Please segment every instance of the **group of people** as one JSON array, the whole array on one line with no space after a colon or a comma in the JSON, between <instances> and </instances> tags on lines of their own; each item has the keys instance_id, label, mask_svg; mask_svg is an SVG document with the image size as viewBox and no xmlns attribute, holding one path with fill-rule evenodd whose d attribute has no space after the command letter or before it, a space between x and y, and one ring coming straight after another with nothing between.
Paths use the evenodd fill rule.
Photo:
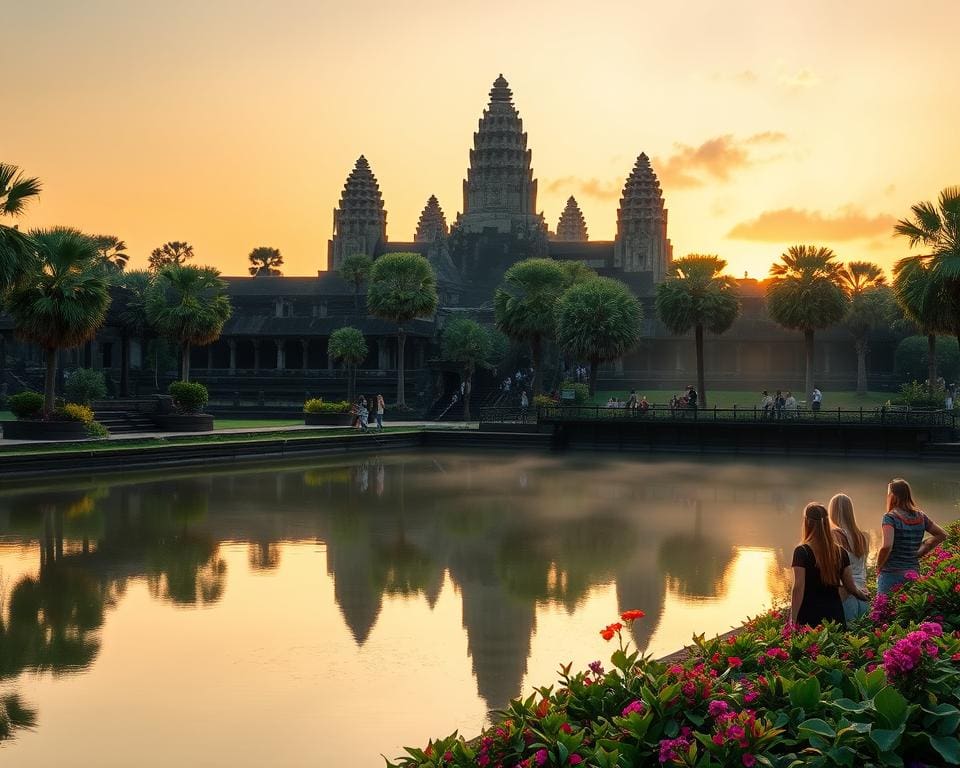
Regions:
<instances>
[{"instance_id":1,"label":"group of people","mask_svg":"<svg viewBox=\"0 0 960 768\"><path fill-rule=\"evenodd\" d=\"M512 375L507 375L501 384L501 391L508 394L512 391L521 391L526 389L533 384L534 373L534 369L530 367L526 369L519 369Z\"/></svg>"},{"instance_id":2,"label":"group of people","mask_svg":"<svg viewBox=\"0 0 960 768\"><path fill-rule=\"evenodd\" d=\"M385 409L385 401L382 394L377 394L368 401L365 395L360 395L351 407L351 413L353 416L353 428L366 432L369 428L370 409L373 408L375 417L377 429L382 431L383 427L383 417Z\"/></svg>"},{"instance_id":3,"label":"group of people","mask_svg":"<svg viewBox=\"0 0 960 768\"><path fill-rule=\"evenodd\" d=\"M845 494L834 495L827 506L814 502L807 504L803 513L801 542L794 550L792 564L794 576L789 620L794 625L816 626L828 620L843 624L869 611L870 596L866 590L866 563L869 552L869 537L857 524L852 500ZM947 534L917 506L907 481L899 478L891 481L887 488L886 509L882 519L882 541L877 557L877 594L888 594L905 581L909 573L919 571L919 560L945 540Z\"/></svg>"}]
</instances>

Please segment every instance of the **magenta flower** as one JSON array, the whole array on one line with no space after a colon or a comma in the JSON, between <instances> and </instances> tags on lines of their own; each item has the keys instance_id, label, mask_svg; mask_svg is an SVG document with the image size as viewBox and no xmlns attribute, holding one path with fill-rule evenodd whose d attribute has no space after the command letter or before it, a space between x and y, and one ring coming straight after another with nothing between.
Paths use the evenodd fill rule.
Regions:
<instances>
[{"instance_id":1,"label":"magenta flower","mask_svg":"<svg viewBox=\"0 0 960 768\"><path fill-rule=\"evenodd\" d=\"M628 717L630 714L635 712L642 715L645 710L645 706L641 700L634 700L624 707L621 713L623 717Z\"/></svg>"},{"instance_id":2,"label":"magenta flower","mask_svg":"<svg viewBox=\"0 0 960 768\"><path fill-rule=\"evenodd\" d=\"M540 749L535 753L534 758L536 765L541 766L545 765L548 758L548 754L546 749Z\"/></svg>"},{"instance_id":3,"label":"magenta flower","mask_svg":"<svg viewBox=\"0 0 960 768\"><path fill-rule=\"evenodd\" d=\"M730 708L726 702L721 700L715 700L710 702L708 709L708 714L712 717L716 718L728 712Z\"/></svg>"}]
</instances>

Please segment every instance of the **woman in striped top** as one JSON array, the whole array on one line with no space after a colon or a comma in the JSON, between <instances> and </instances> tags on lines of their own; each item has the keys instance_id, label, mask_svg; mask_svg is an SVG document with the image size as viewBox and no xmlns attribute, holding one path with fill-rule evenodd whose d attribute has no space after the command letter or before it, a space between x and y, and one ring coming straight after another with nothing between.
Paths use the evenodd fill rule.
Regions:
<instances>
[{"instance_id":1,"label":"woman in striped top","mask_svg":"<svg viewBox=\"0 0 960 768\"><path fill-rule=\"evenodd\" d=\"M889 483L887 497L887 512L883 517L882 524L883 542L877 556L878 594L888 594L905 581L906 573L919 570L919 560L946 539L946 532L922 512L914 502L909 484L905 480L898 478ZM927 532L931 536L925 539Z\"/></svg>"}]
</instances>

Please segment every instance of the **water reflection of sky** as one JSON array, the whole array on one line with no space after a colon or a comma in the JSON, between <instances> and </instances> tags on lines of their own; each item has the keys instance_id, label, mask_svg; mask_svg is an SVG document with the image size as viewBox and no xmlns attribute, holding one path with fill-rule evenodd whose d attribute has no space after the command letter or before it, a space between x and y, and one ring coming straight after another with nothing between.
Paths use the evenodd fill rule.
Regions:
<instances>
[{"instance_id":1,"label":"water reflection of sky","mask_svg":"<svg viewBox=\"0 0 960 768\"><path fill-rule=\"evenodd\" d=\"M476 733L491 708L554 678L559 662L606 660L611 649L596 632L625 608L643 608L649 616L637 624L634 640L654 656L676 650L696 631L722 632L787 592L789 561L803 503L843 489L853 496L865 524L877 516L890 472L908 473L928 511L940 520L954 516L958 480L935 466L804 461L628 460L617 457L415 454L280 469L157 476L0 491L0 694L16 694L36 713L37 725L0 746L2 760L27 768L58 763L67 743L75 766L255 765L382 764L377 752L395 755L401 745L453 730Z\"/></svg>"}]
</instances>

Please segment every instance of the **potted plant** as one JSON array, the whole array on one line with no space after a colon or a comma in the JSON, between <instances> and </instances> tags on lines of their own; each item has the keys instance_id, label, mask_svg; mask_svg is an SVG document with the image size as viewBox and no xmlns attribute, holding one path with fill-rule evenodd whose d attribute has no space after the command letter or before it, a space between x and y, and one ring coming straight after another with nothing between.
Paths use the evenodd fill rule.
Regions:
<instances>
[{"instance_id":1,"label":"potted plant","mask_svg":"<svg viewBox=\"0 0 960 768\"><path fill-rule=\"evenodd\" d=\"M176 381L169 385L168 392L172 400L173 410L169 412L155 414L152 419L162 431L190 432L212 431L214 424L214 419L211 414L203 413L203 409L209 399L208 391L205 385L196 382Z\"/></svg>"},{"instance_id":2,"label":"potted plant","mask_svg":"<svg viewBox=\"0 0 960 768\"><path fill-rule=\"evenodd\" d=\"M353 419L350 403L346 401L340 401L324 402L320 397L304 402L304 417L306 425L343 426L351 426Z\"/></svg>"},{"instance_id":3,"label":"potted plant","mask_svg":"<svg viewBox=\"0 0 960 768\"><path fill-rule=\"evenodd\" d=\"M67 440L78 440L90 437L106 437L108 433L102 425L95 421L93 411L87 406L74 403L69 403L55 408L44 418L44 395L33 391L25 391L9 397L9 408L16 417L16 421L3 422L3 436L8 439Z\"/></svg>"}]
</instances>

